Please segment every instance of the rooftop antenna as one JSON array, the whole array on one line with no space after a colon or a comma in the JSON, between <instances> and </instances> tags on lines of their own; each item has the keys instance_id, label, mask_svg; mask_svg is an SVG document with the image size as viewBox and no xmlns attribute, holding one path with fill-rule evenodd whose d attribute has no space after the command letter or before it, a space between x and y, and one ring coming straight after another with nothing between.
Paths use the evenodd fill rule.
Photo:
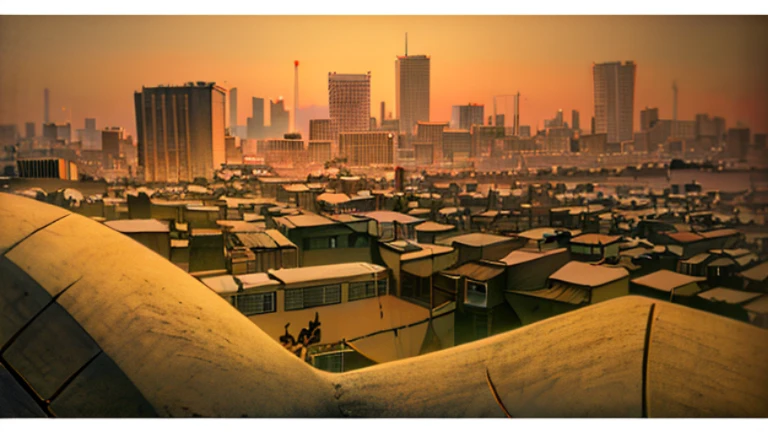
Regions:
<instances>
[{"instance_id":1,"label":"rooftop antenna","mask_svg":"<svg viewBox=\"0 0 768 432\"><path fill-rule=\"evenodd\" d=\"M406 31L405 36L405 55L407 58L408 42L408 34Z\"/></svg>"}]
</instances>

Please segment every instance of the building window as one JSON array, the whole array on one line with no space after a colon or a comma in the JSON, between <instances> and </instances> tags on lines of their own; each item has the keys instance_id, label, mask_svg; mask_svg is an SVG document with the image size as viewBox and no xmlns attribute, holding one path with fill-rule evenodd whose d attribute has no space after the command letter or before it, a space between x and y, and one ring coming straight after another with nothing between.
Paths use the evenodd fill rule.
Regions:
<instances>
[{"instance_id":1,"label":"building window","mask_svg":"<svg viewBox=\"0 0 768 432\"><path fill-rule=\"evenodd\" d=\"M247 316L251 315L268 313L276 311L275 292L271 292L269 293L265 293L242 295L236 296L237 309L242 313Z\"/></svg>"},{"instance_id":2,"label":"building window","mask_svg":"<svg viewBox=\"0 0 768 432\"><path fill-rule=\"evenodd\" d=\"M387 279L382 279L384 280L349 283L349 301L364 299L373 297L377 295L387 295Z\"/></svg>"},{"instance_id":3,"label":"building window","mask_svg":"<svg viewBox=\"0 0 768 432\"><path fill-rule=\"evenodd\" d=\"M479 283L470 281L467 281L466 298L465 303L474 306L485 307L487 303L487 285L483 283Z\"/></svg>"},{"instance_id":4,"label":"building window","mask_svg":"<svg viewBox=\"0 0 768 432\"><path fill-rule=\"evenodd\" d=\"M328 241L328 247L332 249L338 248L337 247L337 241L336 237L330 237Z\"/></svg>"},{"instance_id":5,"label":"building window","mask_svg":"<svg viewBox=\"0 0 768 432\"><path fill-rule=\"evenodd\" d=\"M294 289L285 289L285 310L297 310L332 304L336 304L341 302L341 285L332 285Z\"/></svg>"},{"instance_id":6,"label":"building window","mask_svg":"<svg viewBox=\"0 0 768 432\"><path fill-rule=\"evenodd\" d=\"M572 244L571 247L571 252L575 254L578 254L587 255L591 254L592 249L588 246L585 246L576 244Z\"/></svg>"}]
</instances>

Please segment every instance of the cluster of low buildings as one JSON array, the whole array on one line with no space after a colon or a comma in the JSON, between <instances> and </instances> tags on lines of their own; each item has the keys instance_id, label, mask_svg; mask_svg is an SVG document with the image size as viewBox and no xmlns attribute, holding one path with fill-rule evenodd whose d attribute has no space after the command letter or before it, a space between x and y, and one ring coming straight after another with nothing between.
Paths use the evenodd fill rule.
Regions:
<instances>
[{"instance_id":1,"label":"cluster of low buildings","mask_svg":"<svg viewBox=\"0 0 768 432\"><path fill-rule=\"evenodd\" d=\"M318 368L337 372L414 356L477 340L609 299L634 294L685 305L768 328L768 239L763 212L768 204L768 191L750 188L738 193L704 189L696 182L661 189L586 183L487 182L487 177L387 176L380 178L337 174L295 179L243 166L220 172L214 182L107 187L105 193L86 196L73 189L56 191L26 190L21 194L72 209L136 240L201 281L278 342Z\"/></svg>"}]
</instances>

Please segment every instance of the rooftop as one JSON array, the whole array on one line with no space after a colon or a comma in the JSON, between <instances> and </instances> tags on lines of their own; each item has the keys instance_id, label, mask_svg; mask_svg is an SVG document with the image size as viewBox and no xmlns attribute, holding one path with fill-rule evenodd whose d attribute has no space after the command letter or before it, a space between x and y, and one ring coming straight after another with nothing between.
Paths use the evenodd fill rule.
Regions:
<instances>
[{"instance_id":1,"label":"rooftop","mask_svg":"<svg viewBox=\"0 0 768 432\"><path fill-rule=\"evenodd\" d=\"M166 233L170 231L169 226L169 222L155 219L126 219L122 220L115 220L104 222L105 225L121 233Z\"/></svg>"},{"instance_id":2,"label":"rooftop","mask_svg":"<svg viewBox=\"0 0 768 432\"><path fill-rule=\"evenodd\" d=\"M275 218L275 222L286 226L290 228L297 228L312 227L334 225L336 222L318 214L310 213L304 213L306 214L284 216Z\"/></svg>"},{"instance_id":3,"label":"rooftop","mask_svg":"<svg viewBox=\"0 0 768 432\"><path fill-rule=\"evenodd\" d=\"M469 233L444 239L439 243L446 245L453 245L457 243L463 245L474 247L482 247L515 240L513 237L509 237L483 233Z\"/></svg>"},{"instance_id":4,"label":"rooftop","mask_svg":"<svg viewBox=\"0 0 768 432\"><path fill-rule=\"evenodd\" d=\"M768 261L766 261L740 273L741 276L746 279L758 282L764 282L768 277Z\"/></svg>"},{"instance_id":5,"label":"rooftop","mask_svg":"<svg viewBox=\"0 0 768 432\"><path fill-rule=\"evenodd\" d=\"M403 224L411 224L419 222L423 222L423 219L418 218L401 213L392 211L371 211L373 212L359 213L358 215L367 217L375 220L380 223L390 223L396 221Z\"/></svg>"},{"instance_id":6,"label":"rooftop","mask_svg":"<svg viewBox=\"0 0 768 432\"><path fill-rule=\"evenodd\" d=\"M575 261L571 261L552 274L549 279L559 281L575 285L590 287L597 287L628 277L629 275L628 271L623 268L612 268Z\"/></svg>"},{"instance_id":7,"label":"rooftop","mask_svg":"<svg viewBox=\"0 0 768 432\"><path fill-rule=\"evenodd\" d=\"M571 243L581 244L596 245L607 245L615 243L621 240L621 236L612 236L603 234L591 233L583 234L571 239Z\"/></svg>"},{"instance_id":8,"label":"rooftop","mask_svg":"<svg viewBox=\"0 0 768 432\"><path fill-rule=\"evenodd\" d=\"M269 270L269 274L274 278L281 281L286 285L333 279L352 278L360 276L368 276L375 277L379 279L386 277L387 269L378 265L362 262L347 263L286 269Z\"/></svg>"},{"instance_id":9,"label":"rooftop","mask_svg":"<svg viewBox=\"0 0 768 432\"><path fill-rule=\"evenodd\" d=\"M761 296L763 294L743 291L720 287L718 287L698 294L698 296L707 300L725 302L731 304L743 304L748 302Z\"/></svg>"},{"instance_id":10,"label":"rooftop","mask_svg":"<svg viewBox=\"0 0 768 432\"><path fill-rule=\"evenodd\" d=\"M568 249L564 248L554 249L542 252L531 250L525 250L519 249L512 252L500 260L502 262L508 266L513 266L532 261L545 257L558 254L564 254L568 253Z\"/></svg>"},{"instance_id":11,"label":"rooftop","mask_svg":"<svg viewBox=\"0 0 768 432\"><path fill-rule=\"evenodd\" d=\"M456 229L456 227L452 225L445 224L441 224L436 222L428 221L415 226L415 230L419 232L446 232L451 231Z\"/></svg>"},{"instance_id":12,"label":"rooftop","mask_svg":"<svg viewBox=\"0 0 768 432\"><path fill-rule=\"evenodd\" d=\"M445 274L461 276L478 281L488 281L505 272L506 267L503 265L495 264L488 262L468 262L456 268L444 271Z\"/></svg>"},{"instance_id":13,"label":"rooftop","mask_svg":"<svg viewBox=\"0 0 768 432\"><path fill-rule=\"evenodd\" d=\"M675 289L691 283L698 283L706 280L706 278L686 275L668 270L664 269L632 280L631 282L640 285L661 291L670 292Z\"/></svg>"}]
</instances>

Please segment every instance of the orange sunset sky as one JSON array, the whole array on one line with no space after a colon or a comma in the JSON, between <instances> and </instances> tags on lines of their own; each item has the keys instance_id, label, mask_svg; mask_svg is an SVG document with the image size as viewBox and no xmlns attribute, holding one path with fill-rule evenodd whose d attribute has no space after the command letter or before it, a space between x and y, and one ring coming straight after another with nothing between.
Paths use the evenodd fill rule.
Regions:
<instances>
[{"instance_id":1,"label":"orange sunset sky","mask_svg":"<svg viewBox=\"0 0 768 432\"><path fill-rule=\"evenodd\" d=\"M306 118L328 112L327 73L372 73L371 115L378 118L381 100L394 114L395 56L404 54L404 32L409 33L409 54L431 55L431 121L450 120L451 105L473 102L486 104L486 116L491 115L493 96L521 92L521 124L543 127L543 121L562 108L569 123L572 108L581 112L581 129L588 129L593 110L592 62L633 60L637 65L634 129L638 128L640 108L657 105L662 118L672 118L672 81L677 79L679 90L679 120L693 119L696 113L725 116L729 128L742 121L755 132L768 132L768 21L767 17L583 16L292 16L72 16L50 17L1 16L0 21L0 124L36 121L39 134L43 108L43 88L50 88L52 121L67 121L70 115L60 109L64 106L72 110L73 129L83 128L85 117L96 117L98 127L117 125L136 135L132 94L143 85L181 84L187 81L213 81L239 90L239 123L244 125L251 114L250 97L285 98L289 109L293 108L293 60L300 59L300 125L306 133Z\"/></svg>"}]
</instances>

